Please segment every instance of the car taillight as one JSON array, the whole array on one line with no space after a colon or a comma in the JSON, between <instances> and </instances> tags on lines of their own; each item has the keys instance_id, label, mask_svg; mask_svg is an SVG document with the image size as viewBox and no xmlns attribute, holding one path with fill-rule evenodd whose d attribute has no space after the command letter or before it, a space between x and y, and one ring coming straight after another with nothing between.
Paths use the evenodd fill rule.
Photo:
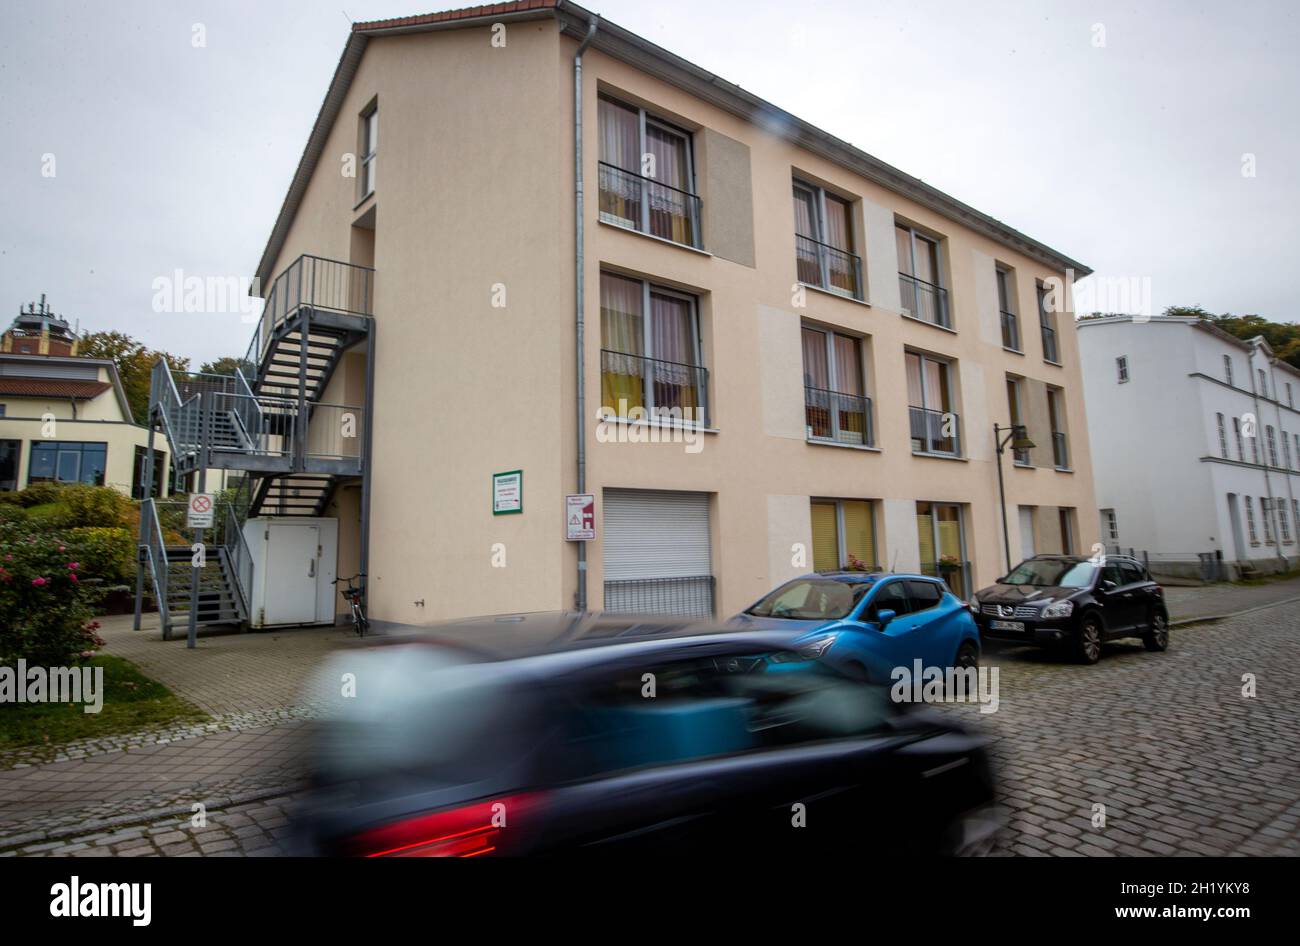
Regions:
<instances>
[{"instance_id":1,"label":"car taillight","mask_svg":"<svg viewBox=\"0 0 1300 946\"><path fill-rule=\"evenodd\" d=\"M367 831L357 836L349 846L356 854L366 857L468 857L489 854L496 851L502 832L510 830L525 813L536 808L543 796L534 793L497 798L438 812L417 816Z\"/></svg>"}]
</instances>

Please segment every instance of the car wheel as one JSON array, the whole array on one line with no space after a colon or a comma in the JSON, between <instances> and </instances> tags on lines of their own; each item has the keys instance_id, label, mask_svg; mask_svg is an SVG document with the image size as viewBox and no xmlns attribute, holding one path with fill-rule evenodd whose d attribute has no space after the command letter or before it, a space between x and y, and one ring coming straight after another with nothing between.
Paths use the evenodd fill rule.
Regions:
<instances>
[{"instance_id":1,"label":"car wheel","mask_svg":"<svg viewBox=\"0 0 1300 946\"><path fill-rule=\"evenodd\" d=\"M954 667L960 669L972 668L978 670L979 658L979 649L972 641L966 640L959 647L953 662Z\"/></svg>"},{"instance_id":2,"label":"car wheel","mask_svg":"<svg viewBox=\"0 0 1300 946\"><path fill-rule=\"evenodd\" d=\"M1075 656L1082 664L1096 664L1101 656L1102 625L1099 619L1094 615L1089 615L1083 618L1078 630L1075 645Z\"/></svg>"},{"instance_id":3,"label":"car wheel","mask_svg":"<svg viewBox=\"0 0 1300 946\"><path fill-rule=\"evenodd\" d=\"M1149 630L1142 638L1147 651L1158 652L1163 652L1167 650L1169 643L1169 630L1166 616L1161 612L1155 612L1149 623Z\"/></svg>"}]
</instances>

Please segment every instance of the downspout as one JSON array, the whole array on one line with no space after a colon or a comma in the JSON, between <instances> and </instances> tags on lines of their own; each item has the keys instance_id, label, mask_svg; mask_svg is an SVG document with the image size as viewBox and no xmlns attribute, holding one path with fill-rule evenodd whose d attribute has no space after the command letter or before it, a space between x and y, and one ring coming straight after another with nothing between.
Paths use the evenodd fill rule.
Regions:
<instances>
[{"instance_id":1,"label":"downspout","mask_svg":"<svg viewBox=\"0 0 1300 946\"><path fill-rule=\"evenodd\" d=\"M574 55L574 136L575 158L575 266L576 394L576 463L577 469L576 490L580 495L586 490L585 397L585 337L584 292L585 286L584 219L582 57L597 32L599 17L595 15L589 24L587 33ZM575 609L584 613L588 608L586 543L580 540L577 544L577 588L575 596Z\"/></svg>"},{"instance_id":2,"label":"downspout","mask_svg":"<svg viewBox=\"0 0 1300 946\"><path fill-rule=\"evenodd\" d=\"M1255 416L1255 444L1254 449L1258 450L1260 463L1264 473L1264 480L1270 508L1266 517L1261 508L1261 516L1272 536L1274 549L1278 557L1285 563L1285 558L1282 551L1279 520L1276 516L1275 502L1269 470L1269 458L1266 444L1261 443L1262 412L1260 406L1261 393L1257 386L1257 369L1253 356L1259 352L1259 347L1252 344L1251 356L1248 360L1248 372L1250 376L1252 400Z\"/></svg>"}]
</instances>

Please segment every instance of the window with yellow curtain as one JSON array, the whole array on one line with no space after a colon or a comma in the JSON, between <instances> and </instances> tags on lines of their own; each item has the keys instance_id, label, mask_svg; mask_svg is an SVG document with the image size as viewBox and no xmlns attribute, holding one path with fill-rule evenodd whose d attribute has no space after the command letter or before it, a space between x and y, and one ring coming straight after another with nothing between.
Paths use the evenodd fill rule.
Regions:
<instances>
[{"instance_id":1,"label":"window with yellow curtain","mask_svg":"<svg viewBox=\"0 0 1300 946\"><path fill-rule=\"evenodd\" d=\"M643 373L644 327L642 308L643 286L640 281L608 273L601 273L600 286L602 365L602 407L623 417L630 408L645 408L645 389Z\"/></svg>"},{"instance_id":2,"label":"window with yellow curtain","mask_svg":"<svg viewBox=\"0 0 1300 946\"><path fill-rule=\"evenodd\" d=\"M864 500L817 500L810 503L813 541L813 567L818 572L841 570L848 567L854 559L868 568L875 567L874 526L871 503Z\"/></svg>"},{"instance_id":3,"label":"window with yellow curtain","mask_svg":"<svg viewBox=\"0 0 1300 946\"><path fill-rule=\"evenodd\" d=\"M839 569L839 544L838 517L835 502L812 502L811 507L811 518L813 542L813 562L814 570L819 572L832 571Z\"/></svg>"}]
</instances>

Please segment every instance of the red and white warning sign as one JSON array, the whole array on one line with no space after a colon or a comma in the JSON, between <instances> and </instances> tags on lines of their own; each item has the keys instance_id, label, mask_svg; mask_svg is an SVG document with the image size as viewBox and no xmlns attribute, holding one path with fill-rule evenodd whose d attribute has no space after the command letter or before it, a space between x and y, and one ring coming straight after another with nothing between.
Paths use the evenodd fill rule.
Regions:
<instances>
[{"instance_id":1,"label":"red and white warning sign","mask_svg":"<svg viewBox=\"0 0 1300 946\"><path fill-rule=\"evenodd\" d=\"M593 494L571 494L566 496L565 509L566 541L588 541L596 538Z\"/></svg>"},{"instance_id":2,"label":"red and white warning sign","mask_svg":"<svg viewBox=\"0 0 1300 946\"><path fill-rule=\"evenodd\" d=\"M188 502L186 528L211 528L214 524L216 494L208 493L197 493L191 495Z\"/></svg>"}]
</instances>

